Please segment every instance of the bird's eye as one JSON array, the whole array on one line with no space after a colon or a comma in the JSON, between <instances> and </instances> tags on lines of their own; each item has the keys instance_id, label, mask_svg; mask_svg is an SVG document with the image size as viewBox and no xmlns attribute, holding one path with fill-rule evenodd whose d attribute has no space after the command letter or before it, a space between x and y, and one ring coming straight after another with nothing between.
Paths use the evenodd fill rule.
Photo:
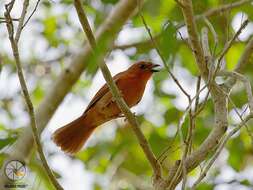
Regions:
<instances>
[{"instance_id":1,"label":"bird's eye","mask_svg":"<svg viewBox=\"0 0 253 190\"><path fill-rule=\"evenodd\" d=\"M139 67L142 69L145 69L146 67L146 65L145 64L141 64Z\"/></svg>"}]
</instances>

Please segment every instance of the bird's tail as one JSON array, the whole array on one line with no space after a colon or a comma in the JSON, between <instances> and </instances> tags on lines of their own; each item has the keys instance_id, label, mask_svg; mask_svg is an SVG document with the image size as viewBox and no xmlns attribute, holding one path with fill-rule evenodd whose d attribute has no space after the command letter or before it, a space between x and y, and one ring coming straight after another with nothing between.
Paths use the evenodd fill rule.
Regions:
<instances>
[{"instance_id":1,"label":"bird's tail","mask_svg":"<svg viewBox=\"0 0 253 190\"><path fill-rule=\"evenodd\" d=\"M60 128L55 131L52 137L53 140L61 149L62 150L67 153L73 154L79 151L87 140L93 131L96 127L91 125L87 124L86 117L82 116L68 124Z\"/></svg>"}]
</instances>

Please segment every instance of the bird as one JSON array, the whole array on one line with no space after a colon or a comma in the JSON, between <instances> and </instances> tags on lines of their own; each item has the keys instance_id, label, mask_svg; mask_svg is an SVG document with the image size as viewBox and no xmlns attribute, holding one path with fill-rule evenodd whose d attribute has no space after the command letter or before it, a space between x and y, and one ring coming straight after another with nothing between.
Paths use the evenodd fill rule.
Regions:
<instances>
[{"instance_id":1,"label":"bird","mask_svg":"<svg viewBox=\"0 0 253 190\"><path fill-rule=\"evenodd\" d=\"M64 126L58 129L53 133L52 138L55 144L61 148L61 150L68 154L74 154L78 152L83 146L94 130L99 126L104 123L122 116L122 113L117 104L107 84L104 84L98 91L92 99L85 110L81 116ZM151 77L153 73L160 70L156 68L160 65L147 61L140 61L133 64L126 70L115 75L113 79L122 97L126 103L130 108L138 104L142 98L147 82Z\"/></svg>"}]
</instances>

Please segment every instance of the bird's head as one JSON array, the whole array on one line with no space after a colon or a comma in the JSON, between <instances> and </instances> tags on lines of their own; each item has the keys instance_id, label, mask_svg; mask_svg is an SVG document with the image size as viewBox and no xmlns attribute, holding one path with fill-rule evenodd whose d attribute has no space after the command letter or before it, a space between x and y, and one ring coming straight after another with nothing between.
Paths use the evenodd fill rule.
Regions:
<instances>
[{"instance_id":1,"label":"bird's head","mask_svg":"<svg viewBox=\"0 0 253 190\"><path fill-rule=\"evenodd\" d=\"M144 77L148 79L154 72L158 72L159 70L156 68L160 66L160 65L152 63L152 62L145 61L142 61L138 62L134 64L130 67L129 66L128 72L130 72L132 74L136 75L140 77Z\"/></svg>"},{"instance_id":2,"label":"bird's head","mask_svg":"<svg viewBox=\"0 0 253 190\"><path fill-rule=\"evenodd\" d=\"M131 74L132 76L137 77L140 79L144 79L142 80L146 81L151 77L154 72L157 72L160 71L156 68L160 66L160 65L152 63L153 62L143 61L139 61L128 68L127 72Z\"/></svg>"}]
</instances>

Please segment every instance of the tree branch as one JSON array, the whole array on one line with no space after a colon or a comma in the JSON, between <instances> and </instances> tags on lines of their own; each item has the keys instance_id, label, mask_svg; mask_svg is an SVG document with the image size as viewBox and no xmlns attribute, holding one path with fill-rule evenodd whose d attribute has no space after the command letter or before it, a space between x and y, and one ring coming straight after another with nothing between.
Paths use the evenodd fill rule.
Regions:
<instances>
[{"instance_id":1,"label":"tree branch","mask_svg":"<svg viewBox=\"0 0 253 190\"><path fill-rule=\"evenodd\" d=\"M245 87L248 99L248 103L249 107L251 113L253 113L253 99L252 90L250 82L246 77L241 74L234 71L233 72L225 71L221 71L217 74L219 74L219 76L228 76L240 81L243 82L244 86Z\"/></svg>"},{"instance_id":2,"label":"tree branch","mask_svg":"<svg viewBox=\"0 0 253 190\"><path fill-rule=\"evenodd\" d=\"M214 103L215 115L215 125L212 131L198 149L196 150L190 155L185 159L185 167L188 172L200 164L217 144L226 131L228 123L227 122L227 98L225 94L220 90L218 85L214 81L209 88L210 88ZM194 55L195 55L196 61L203 78L207 81L209 73L207 67L203 50L198 39L199 39L196 28L195 20L193 19L193 15L192 2L189 0L181 0L182 10L186 24ZM174 189L181 180L183 175L182 174L182 169L178 170L182 162L176 162L174 166L170 169L169 175L167 179L167 185L170 189ZM207 49L205 46L205 51Z\"/></svg>"},{"instance_id":3,"label":"tree branch","mask_svg":"<svg viewBox=\"0 0 253 190\"><path fill-rule=\"evenodd\" d=\"M235 80L229 88L223 88L223 86L219 86L214 82L210 87L211 94L213 99L215 112L215 126L211 132L198 149L194 151L191 155L187 157L185 163L187 171L188 172L198 166L202 161L206 159L207 155L215 148L225 133L228 125L227 114L228 114L227 105L228 100L227 95L231 89L235 82ZM174 166L170 169L169 175L167 179L167 185L174 189L179 182L181 181L182 177L182 171L175 180L172 180L177 171L179 166L180 166L180 162L176 162ZM249 57L252 50L252 44L251 40L246 47L244 52L241 57L241 59L245 63ZM240 60L236 68L241 68L241 61ZM192 20L185 18L186 23ZM182 9L184 13L187 6ZM192 24L186 25L192 27ZM193 38L194 36L189 35ZM189 28L188 31L190 34Z\"/></svg>"},{"instance_id":4,"label":"tree branch","mask_svg":"<svg viewBox=\"0 0 253 190\"><path fill-rule=\"evenodd\" d=\"M32 17L36 11L39 5L40 1L41 0L37 0L36 4L32 12L29 16L25 23L22 25L22 30L24 28Z\"/></svg>"},{"instance_id":5,"label":"tree branch","mask_svg":"<svg viewBox=\"0 0 253 190\"><path fill-rule=\"evenodd\" d=\"M244 4L252 2L252 0L239 0L241 1L236 1L232 3L227 3L229 4L222 5L216 8L210 9L203 14L202 15L198 15L197 14L196 19L198 19L198 17L208 17L218 14L222 12L232 10L230 9L236 8L243 5Z\"/></svg>"},{"instance_id":6,"label":"tree branch","mask_svg":"<svg viewBox=\"0 0 253 190\"><path fill-rule=\"evenodd\" d=\"M194 16L194 20L197 21L203 19L201 18L210 17L216 15L222 12L229 11L234 8L236 8L248 3L252 2L253 0L239 0L241 1L232 2L234 3L229 3L219 6L215 8L210 9L203 13L198 15ZM178 27L176 28L180 28L184 26L185 24L186 23L182 22L176 26Z\"/></svg>"},{"instance_id":7,"label":"tree branch","mask_svg":"<svg viewBox=\"0 0 253 190\"><path fill-rule=\"evenodd\" d=\"M193 11L192 4L191 0L180 0L181 4L182 4L181 8L183 13L189 36L190 43L193 50L198 67L201 74L204 79L206 80L208 76L208 69L205 60L203 50L200 43L198 36L194 15Z\"/></svg>"},{"instance_id":8,"label":"tree branch","mask_svg":"<svg viewBox=\"0 0 253 190\"><path fill-rule=\"evenodd\" d=\"M235 72L241 73L248 62L253 52L253 37L251 37L251 38L247 44L244 51L243 52L238 62L238 63L234 69ZM235 78L231 78L227 80L224 85L228 88L231 89L232 89L232 88L236 82Z\"/></svg>"},{"instance_id":9,"label":"tree branch","mask_svg":"<svg viewBox=\"0 0 253 190\"><path fill-rule=\"evenodd\" d=\"M241 33L244 28L248 25L249 21L247 18L241 25L237 32L234 35L225 45L225 46L220 54L218 61L218 65L219 64L232 45L233 43L236 39Z\"/></svg>"},{"instance_id":10,"label":"tree branch","mask_svg":"<svg viewBox=\"0 0 253 190\"><path fill-rule=\"evenodd\" d=\"M20 20L19 21L18 27L15 38L14 40L14 32L12 20L10 14L11 10L9 5L6 5L5 8L6 9L5 16L7 23L8 24L6 24L9 36L9 39L11 43L12 50L16 65L19 80L22 90L27 106L30 119L31 126L33 134L34 142L35 140L37 150L39 154L42 164L48 176L55 188L59 190L63 190L63 189L56 179L48 164L45 156L43 152L42 145L40 144L40 140L37 128L33 105L31 100L29 94L24 76L22 69L21 62L19 55L18 43L21 33L22 29L21 29L27 10L29 4L29 0L24 0L24 2Z\"/></svg>"},{"instance_id":11,"label":"tree branch","mask_svg":"<svg viewBox=\"0 0 253 190\"><path fill-rule=\"evenodd\" d=\"M122 98L116 85L112 78L112 77L108 68L105 63L102 59L99 65L100 68L108 86L109 86L111 92L116 101L117 104L128 120L131 125L134 132L149 162L152 167L155 179L160 180L161 176L161 167L158 162L154 155L148 142L140 129L139 125L137 120L130 110L128 106L125 102L123 98ZM74 0L74 3L80 22L89 42L89 43L92 48L94 53L96 53L96 49L99 48L96 44L96 41L88 22L87 18L81 3L80 0Z\"/></svg>"},{"instance_id":12,"label":"tree branch","mask_svg":"<svg viewBox=\"0 0 253 190\"><path fill-rule=\"evenodd\" d=\"M24 21L27 11L27 9L29 5L29 0L24 0L23 5L23 7L21 15L19 19L18 27L16 32L15 39L15 43L17 44L19 40L22 30L22 28Z\"/></svg>"}]
</instances>

